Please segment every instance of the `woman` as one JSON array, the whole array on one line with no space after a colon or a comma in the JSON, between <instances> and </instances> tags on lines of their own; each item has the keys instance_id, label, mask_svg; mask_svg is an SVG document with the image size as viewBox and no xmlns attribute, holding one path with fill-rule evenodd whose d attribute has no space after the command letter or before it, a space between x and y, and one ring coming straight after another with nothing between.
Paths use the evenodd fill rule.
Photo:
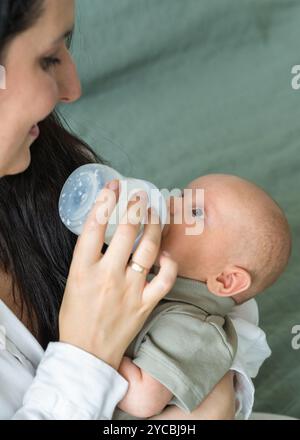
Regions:
<instances>
[{"instance_id":1,"label":"woman","mask_svg":"<svg viewBox=\"0 0 300 440\"><path fill-rule=\"evenodd\" d=\"M169 291L176 277L176 267L168 256L160 256L161 270L151 284L145 286L146 274L157 257L160 239L160 225L149 224L132 259L146 270L141 274L126 264L139 226L129 224L119 226L114 239L105 254L100 252L106 227L95 221L101 200L110 194L108 188L102 192L86 223L83 233L77 242L71 262L74 239L51 215L56 209L57 193L42 190L45 178L49 189L62 187L67 173L86 161L91 161L91 152L82 141L69 133L61 126L53 110L58 102L73 102L81 96L80 84L67 45L74 23L74 0L0 0L0 64L6 68L6 89L0 91L0 176L8 176L1 180L1 198L2 202L0 247L1 251L0 286L0 366L0 418L27 419L83 418L88 419L110 419L116 404L126 395L127 383L116 371L127 347L159 300ZM233 418L234 411L233 373L229 372L207 398L188 418ZM160 417L173 419L188 417L177 408L168 407ZM247 376L237 357L237 383ZM32 155L41 155L46 171L34 159L30 165L32 144ZM57 157L57 166L51 168L50 155ZM262 360L249 359L259 368ZM24 176L10 176L27 170ZM48 204L50 215L43 208ZM111 189L116 190L116 184L112 182ZM30 219L29 212L36 213Z\"/></svg>"}]
</instances>

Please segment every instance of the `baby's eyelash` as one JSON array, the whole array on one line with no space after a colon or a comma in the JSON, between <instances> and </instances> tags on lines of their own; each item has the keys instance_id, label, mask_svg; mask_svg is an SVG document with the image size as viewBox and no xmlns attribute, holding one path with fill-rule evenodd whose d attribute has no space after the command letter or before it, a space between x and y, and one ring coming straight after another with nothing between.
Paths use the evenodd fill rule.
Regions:
<instances>
[{"instance_id":1,"label":"baby's eyelash","mask_svg":"<svg viewBox=\"0 0 300 440\"><path fill-rule=\"evenodd\" d=\"M194 208L193 210L192 208L192 213L193 217L203 217L204 214L202 209L200 208Z\"/></svg>"}]
</instances>

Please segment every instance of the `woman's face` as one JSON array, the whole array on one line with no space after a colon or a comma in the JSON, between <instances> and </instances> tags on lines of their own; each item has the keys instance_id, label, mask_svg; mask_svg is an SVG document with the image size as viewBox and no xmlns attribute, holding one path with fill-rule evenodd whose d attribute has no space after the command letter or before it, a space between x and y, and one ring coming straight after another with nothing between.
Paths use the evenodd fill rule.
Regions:
<instances>
[{"instance_id":1,"label":"woman's face","mask_svg":"<svg viewBox=\"0 0 300 440\"><path fill-rule=\"evenodd\" d=\"M15 37L8 46L3 64L6 71L6 90L0 89L0 176L20 173L30 165L30 147L37 137L38 128L34 126L47 117L59 102L73 102L81 96L81 89L75 66L66 45L66 34L74 27L74 0L44 0L44 12L35 24L29 29Z\"/></svg>"}]
</instances>

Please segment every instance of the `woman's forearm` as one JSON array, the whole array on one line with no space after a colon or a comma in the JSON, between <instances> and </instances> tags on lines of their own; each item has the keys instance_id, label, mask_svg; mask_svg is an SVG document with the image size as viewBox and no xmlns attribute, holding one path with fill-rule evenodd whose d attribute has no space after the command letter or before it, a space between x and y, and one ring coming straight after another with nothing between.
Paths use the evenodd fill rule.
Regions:
<instances>
[{"instance_id":1,"label":"woman's forearm","mask_svg":"<svg viewBox=\"0 0 300 440\"><path fill-rule=\"evenodd\" d=\"M175 406L169 406L160 414L152 417L148 420L229 420L234 419L235 413L235 395L233 381L234 372L229 371L214 388L201 404L191 413L187 413Z\"/></svg>"}]
</instances>

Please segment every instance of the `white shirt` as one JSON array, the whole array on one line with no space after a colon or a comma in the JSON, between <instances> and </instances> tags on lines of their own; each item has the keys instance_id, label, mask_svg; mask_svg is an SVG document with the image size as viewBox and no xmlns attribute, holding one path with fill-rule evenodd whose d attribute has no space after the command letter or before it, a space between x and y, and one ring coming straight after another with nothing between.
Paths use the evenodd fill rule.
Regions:
<instances>
[{"instance_id":1,"label":"white shirt","mask_svg":"<svg viewBox=\"0 0 300 440\"><path fill-rule=\"evenodd\" d=\"M50 343L45 351L29 331L4 303L0 299L0 419L9 419L20 420L29 419L48 420L82 419L99 420L110 420L116 406L124 397L128 388L128 382L110 366L92 355L74 346L60 342ZM248 418L252 409L254 397L254 388L250 377L254 377L262 363L270 354L270 350L267 344L264 332L258 326L258 311L255 301L251 300L246 304L235 307L232 319L238 335L238 349L232 368L236 373L236 396L238 403L238 411L242 417Z\"/></svg>"}]
</instances>

